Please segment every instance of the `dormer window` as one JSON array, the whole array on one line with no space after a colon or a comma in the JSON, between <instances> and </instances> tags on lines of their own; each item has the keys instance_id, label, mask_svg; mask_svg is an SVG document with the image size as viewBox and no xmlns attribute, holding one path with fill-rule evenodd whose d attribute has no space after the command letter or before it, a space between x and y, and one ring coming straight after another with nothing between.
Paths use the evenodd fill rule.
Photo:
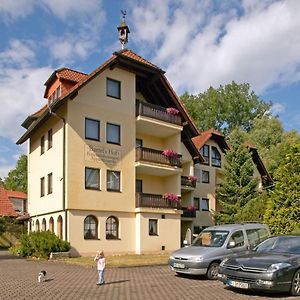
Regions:
<instances>
[{"instance_id":1,"label":"dormer window","mask_svg":"<svg viewBox=\"0 0 300 300\"><path fill-rule=\"evenodd\" d=\"M54 100L55 100L59 98L61 95L61 86L59 85L54 92L50 95L49 100L51 104Z\"/></svg>"},{"instance_id":2,"label":"dormer window","mask_svg":"<svg viewBox=\"0 0 300 300\"><path fill-rule=\"evenodd\" d=\"M221 167L221 155L217 148L216 147L212 147L212 166L219 167Z\"/></svg>"},{"instance_id":3,"label":"dormer window","mask_svg":"<svg viewBox=\"0 0 300 300\"><path fill-rule=\"evenodd\" d=\"M200 152L202 155L204 159L204 160L203 164L205 164L209 165L209 146L205 144L200 150Z\"/></svg>"}]
</instances>

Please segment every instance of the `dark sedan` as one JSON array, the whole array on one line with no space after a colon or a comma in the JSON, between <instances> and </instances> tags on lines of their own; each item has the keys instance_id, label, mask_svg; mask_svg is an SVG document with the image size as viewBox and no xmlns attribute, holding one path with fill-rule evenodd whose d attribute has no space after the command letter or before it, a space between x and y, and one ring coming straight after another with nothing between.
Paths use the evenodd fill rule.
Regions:
<instances>
[{"instance_id":1,"label":"dark sedan","mask_svg":"<svg viewBox=\"0 0 300 300\"><path fill-rule=\"evenodd\" d=\"M281 236L271 237L261 243L252 251L247 254L237 256L225 259L220 263L218 279L224 283L234 288L272 291L281 292L289 292L295 296L300 296L300 236L287 235L289 236Z\"/></svg>"}]
</instances>

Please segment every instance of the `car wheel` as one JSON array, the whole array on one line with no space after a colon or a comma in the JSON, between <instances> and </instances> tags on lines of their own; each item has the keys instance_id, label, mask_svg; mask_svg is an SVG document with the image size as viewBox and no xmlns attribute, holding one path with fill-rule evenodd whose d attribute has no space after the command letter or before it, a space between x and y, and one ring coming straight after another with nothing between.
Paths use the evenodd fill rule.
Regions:
<instances>
[{"instance_id":1,"label":"car wheel","mask_svg":"<svg viewBox=\"0 0 300 300\"><path fill-rule=\"evenodd\" d=\"M300 269L296 271L294 275L292 280L291 291L291 295L296 296L300 296Z\"/></svg>"},{"instance_id":2,"label":"car wheel","mask_svg":"<svg viewBox=\"0 0 300 300\"><path fill-rule=\"evenodd\" d=\"M220 263L214 262L212 263L211 263L209 267L206 275L208 279L212 280L216 280L218 276L219 264Z\"/></svg>"}]
</instances>

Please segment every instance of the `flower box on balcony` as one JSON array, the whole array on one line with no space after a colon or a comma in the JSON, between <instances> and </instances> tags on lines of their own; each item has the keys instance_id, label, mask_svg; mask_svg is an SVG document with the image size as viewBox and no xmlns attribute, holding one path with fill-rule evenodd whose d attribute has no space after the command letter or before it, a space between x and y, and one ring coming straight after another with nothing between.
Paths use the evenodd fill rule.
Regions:
<instances>
[{"instance_id":1,"label":"flower box on balcony","mask_svg":"<svg viewBox=\"0 0 300 300\"><path fill-rule=\"evenodd\" d=\"M177 157L178 153L177 155L177 152L171 149L166 149L162 151L162 154L168 157Z\"/></svg>"},{"instance_id":2,"label":"flower box on balcony","mask_svg":"<svg viewBox=\"0 0 300 300\"><path fill-rule=\"evenodd\" d=\"M188 180L193 183L195 183L197 181L197 177L193 176L188 176Z\"/></svg>"},{"instance_id":3,"label":"flower box on balcony","mask_svg":"<svg viewBox=\"0 0 300 300\"><path fill-rule=\"evenodd\" d=\"M196 211L198 209L194 206L187 206L187 211L192 212Z\"/></svg>"},{"instance_id":4,"label":"flower box on balcony","mask_svg":"<svg viewBox=\"0 0 300 300\"><path fill-rule=\"evenodd\" d=\"M166 193L163 195L163 199L165 199L172 202L179 202L179 198L176 194L170 193Z\"/></svg>"},{"instance_id":5,"label":"flower box on balcony","mask_svg":"<svg viewBox=\"0 0 300 300\"><path fill-rule=\"evenodd\" d=\"M179 110L175 109L177 108L170 107L168 108L166 108L166 112L173 115L178 115L179 114Z\"/></svg>"}]
</instances>

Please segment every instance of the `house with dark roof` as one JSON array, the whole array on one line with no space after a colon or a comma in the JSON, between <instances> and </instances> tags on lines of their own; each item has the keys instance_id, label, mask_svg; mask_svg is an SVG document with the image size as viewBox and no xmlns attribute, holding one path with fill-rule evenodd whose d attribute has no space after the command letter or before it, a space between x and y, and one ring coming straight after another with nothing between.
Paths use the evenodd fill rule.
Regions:
<instances>
[{"instance_id":1,"label":"house with dark roof","mask_svg":"<svg viewBox=\"0 0 300 300\"><path fill-rule=\"evenodd\" d=\"M28 140L28 210L30 214L29 231L49 230L71 243L74 251L83 255L92 253L100 249L114 253L125 252L140 253L165 250L170 251L179 248L181 243L182 212L181 207L190 207L193 203L193 179L194 165L204 160L192 140L199 132L165 76L165 72L157 66L130 50L123 47L128 38L129 28L122 23L118 28L123 49L113 53L109 59L90 73L86 74L65 68L54 71L45 84L45 103L40 110L30 115L22 124L26 131L16 143L21 144Z\"/></svg>"}]
</instances>

